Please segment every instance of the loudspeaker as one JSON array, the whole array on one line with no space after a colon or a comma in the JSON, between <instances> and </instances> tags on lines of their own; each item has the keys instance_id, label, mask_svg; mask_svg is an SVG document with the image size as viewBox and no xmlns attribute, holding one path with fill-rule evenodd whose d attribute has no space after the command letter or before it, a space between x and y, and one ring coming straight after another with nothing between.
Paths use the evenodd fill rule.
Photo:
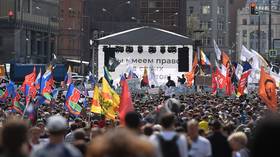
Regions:
<instances>
[{"instance_id":1,"label":"loudspeaker","mask_svg":"<svg viewBox=\"0 0 280 157\"><path fill-rule=\"evenodd\" d=\"M189 49L188 47L184 47L182 48L178 48L178 71L181 72L188 72L189 70Z\"/></svg>"},{"instance_id":2,"label":"loudspeaker","mask_svg":"<svg viewBox=\"0 0 280 157\"><path fill-rule=\"evenodd\" d=\"M104 63L106 67L107 67L111 66L109 64L110 57L111 58L115 59L115 54L116 48L105 48L103 49L104 53ZM114 71L114 69L111 70L107 69L110 71Z\"/></svg>"}]
</instances>

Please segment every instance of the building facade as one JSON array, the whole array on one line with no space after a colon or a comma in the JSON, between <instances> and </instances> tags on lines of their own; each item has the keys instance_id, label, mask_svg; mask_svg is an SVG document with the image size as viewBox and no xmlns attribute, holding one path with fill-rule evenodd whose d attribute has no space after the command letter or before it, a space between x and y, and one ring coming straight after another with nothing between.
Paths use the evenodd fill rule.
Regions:
<instances>
[{"instance_id":1,"label":"building facade","mask_svg":"<svg viewBox=\"0 0 280 157\"><path fill-rule=\"evenodd\" d=\"M269 54L269 41L270 39L272 44L271 49L276 49L280 50L280 44L278 44L280 40L280 14L279 1L272 1L272 11L271 22L271 38L269 39L269 8L268 1L257 1L257 10L259 10L259 15L251 15L249 5L239 10L238 11L237 22L238 20L237 27L237 31L236 35L237 41L237 52L240 52L243 45L249 49L254 49L255 51L259 51L259 53L268 59L270 59ZM278 56L279 58L279 53Z\"/></svg>"},{"instance_id":2,"label":"building facade","mask_svg":"<svg viewBox=\"0 0 280 157\"><path fill-rule=\"evenodd\" d=\"M161 28L167 30L181 34L186 35L186 0L139 0L140 14L140 21L145 24L148 25L156 26Z\"/></svg>"},{"instance_id":3,"label":"building facade","mask_svg":"<svg viewBox=\"0 0 280 157\"><path fill-rule=\"evenodd\" d=\"M40 1L36 0L2 0L0 3L0 53L1 55L0 62L5 63L13 61L23 63L46 63L50 60L51 54L56 51L56 35L58 27L58 22L57 16L58 4L56 0L44 0Z\"/></svg>"},{"instance_id":4,"label":"building facade","mask_svg":"<svg viewBox=\"0 0 280 157\"><path fill-rule=\"evenodd\" d=\"M215 40L220 48L228 53L230 48L229 43L229 23L230 25L229 16L229 0L213 0L209 1L201 0L187 0L187 35L198 41L196 46L200 46L213 63L215 56L213 44L213 40Z\"/></svg>"},{"instance_id":5,"label":"building facade","mask_svg":"<svg viewBox=\"0 0 280 157\"><path fill-rule=\"evenodd\" d=\"M57 55L62 57L66 59L71 59L82 60L87 57L84 56L89 53L86 49L83 44L88 42L89 41L84 41L85 36L87 36L88 25L84 24L87 23L88 19L85 15L84 12L84 0L59 0L59 19L60 17L59 24L58 45L58 50Z\"/></svg>"}]
</instances>

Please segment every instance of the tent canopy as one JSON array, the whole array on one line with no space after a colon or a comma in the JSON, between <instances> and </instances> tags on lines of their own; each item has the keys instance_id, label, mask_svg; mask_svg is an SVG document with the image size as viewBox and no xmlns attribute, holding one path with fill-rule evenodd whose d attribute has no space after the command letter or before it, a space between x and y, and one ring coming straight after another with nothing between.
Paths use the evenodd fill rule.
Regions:
<instances>
[{"instance_id":1,"label":"tent canopy","mask_svg":"<svg viewBox=\"0 0 280 157\"><path fill-rule=\"evenodd\" d=\"M193 43L192 39L189 38L185 36L168 31L162 29L146 26L142 27L141 27L128 30L110 35L103 37L99 39L99 44L106 45L192 45Z\"/></svg>"}]
</instances>

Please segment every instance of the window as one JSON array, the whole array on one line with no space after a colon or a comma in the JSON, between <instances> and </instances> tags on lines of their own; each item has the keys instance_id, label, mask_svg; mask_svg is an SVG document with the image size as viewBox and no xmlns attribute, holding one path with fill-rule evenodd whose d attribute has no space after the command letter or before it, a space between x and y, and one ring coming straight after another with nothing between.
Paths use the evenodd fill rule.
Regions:
<instances>
[{"instance_id":1,"label":"window","mask_svg":"<svg viewBox=\"0 0 280 157\"><path fill-rule=\"evenodd\" d=\"M262 54L263 51L264 53L267 47L267 36L266 36L267 34L266 33L262 31L260 34L261 34L260 43L260 44L259 43L258 35L258 31L252 31L250 34L250 48L253 49L257 50L258 49L259 44L260 45L260 49Z\"/></svg>"},{"instance_id":2,"label":"window","mask_svg":"<svg viewBox=\"0 0 280 157\"><path fill-rule=\"evenodd\" d=\"M204 36L203 38L202 36L202 44L203 46L207 46L210 45L210 41L211 41L210 37L208 37Z\"/></svg>"},{"instance_id":3,"label":"window","mask_svg":"<svg viewBox=\"0 0 280 157\"><path fill-rule=\"evenodd\" d=\"M265 15L261 15L263 16L260 16L261 23L262 25L266 25L266 19Z\"/></svg>"},{"instance_id":4,"label":"window","mask_svg":"<svg viewBox=\"0 0 280 157\"><path fill-rule=\"evenodd\" d=\"M242 25L247 25L247 19L242 19Z\"/></svg>"},{"instance_id":5,"label":"window","mask_svg":"<svg viewBox=\"0 0 280 157\"><path fill-rule=\"evenodd\" d=\"M247 37L247 30L243 30L242 32L242 36L245 37Z\"/></svg>"},{"instance_id":6,"label":"window","mask_svg":"<svg viewBox=\"0 0 280 157\"><path fill-rule=\"evenodd\" d=\"M217 7L217 14L224 14L224 7Z\"/></svg>"},{"instance_id":7,"label":"window","mask_svg":"<svg viewBox=\"0 0 280 157\"><path fill-rule=\"evenodd\" d=\"M218 37L218 45L223 45L223 38L222 37Z\"/></svg>"},{"instance_id":8,"label":"window","mask_svg":"<svg viewBox=\"0 0 280 157\"><path fill-rule=\"evenodd\" d=\"M189 7L190 14L192 14L194 10L194 7L190 6L192 7Z\"/></svg>"},{"instance_id":9,"label":"window","mask_svg":"<svg viewBox=\"0 0 280 157\"><path fill-rule=\"evenodd\" d=\"M224 23L221 21L219 21L218 24L218 30L223 30L224 28Z\"/></svg>"},{"instance_id":10,"label":"window","mask_svg":"<svg viewBox=\"0 0 280 157\"><path fill-rule=\"evenodd\" d=\"M208 29L212 28L211 27L211 21L208 21Z\"/></svg>"},{"instance_id":11,"label":"window","mask_svg":"<svg viewBox=\"0 0 280 157\"><path fill-rule=\"evenodd\" d=\"M207 22L203 21L200 21L200 29L206 30L210 28L211 28L211 21Z\"/></svg>"},{"instance_id":12,"label":"window","mask_svg":"<svg viewBox=\"0 0 280 157\"><path fill-rule=\"evenodd\" d=\"M259 21L258 16L250 16L250 25L257 25L258 23L258 19Z\"/></svg>"},{"instance_id":13,"label":"window","mask_svg":"<svg viewBox=\"0 0 280 157\"><path fill-rule=\"evenodd\" d=\"M210 14L210 6L208 5L204 6L202 6L202 14Z\"/></svg>"}]
</instances>

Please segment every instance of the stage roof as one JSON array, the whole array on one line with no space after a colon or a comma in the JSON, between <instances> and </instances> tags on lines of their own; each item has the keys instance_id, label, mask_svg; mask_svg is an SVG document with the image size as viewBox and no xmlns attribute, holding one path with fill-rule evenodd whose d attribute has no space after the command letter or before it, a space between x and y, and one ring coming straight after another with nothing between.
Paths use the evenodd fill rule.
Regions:
<instances>
[{"instance_id":1,"label":"stage roof","mask_svg":"<svg viewBox=\"0 0 280 157\"><path fill-rule=\"evenodd\" d=\"M192 45L193 43L192 39L182 35L176 33L161 29L147 26L143 26L145 27L141 27L128 30L110 35L103 37L99 39L99 44L106 45Z\"/></svg>"}]
</instances>

